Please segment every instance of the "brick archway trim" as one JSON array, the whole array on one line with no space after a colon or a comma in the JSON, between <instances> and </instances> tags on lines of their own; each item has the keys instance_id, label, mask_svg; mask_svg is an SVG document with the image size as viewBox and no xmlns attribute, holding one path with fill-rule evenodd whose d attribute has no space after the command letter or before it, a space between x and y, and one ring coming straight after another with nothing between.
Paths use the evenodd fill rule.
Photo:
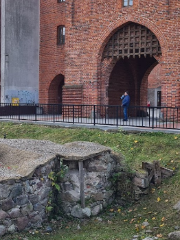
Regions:
<instances>
[{"instance_id":1,"label":"brick archway trim","mask_svg":"<svg viewBox=\"0 0 180 240\"><path fill-rule=\"evenodd\" d=\"M119 19L115 22L111 23L101 34L98 40L97 41L96 50L94 51L97 55L98 60L101 61L102 54L104 50L104 48L107 43L112 35L116 32L119 27L124 25L128 23L129 22L133 22L142 25L146 27L153 32L156 36L160 44L163 57L164 53L165 46L167 46L167 42L165 37L161 30L157 27L156 23L155 23L144 18L139 16L135 17L128 15L123 18Z\"/></svg>"},{"instance_id":2,"label":"brick archway trim","mask_svg":"<svg viewBox=\"0 0 180 240\"><path fill-rule=\"evenodd\" d=\"M163 33L160 29L155 22L149 21L150 20L139 16L134 16L128 15L120 19L118 19L114 22L110 24L106 28L101 34L97 40L96 43L97 43L96 46L94 53L96 54L94 56L97 61L97 77L98 81L101 81L101 65L104 48L111 37L117 30L118 29L124 25L130 22L134 22L135 23L140 24L148 28L151 32L155 34L160 44L162 55L163 56L158 57L157 61L161 64L162 59L165 54L165 48L167 45L167 41ZM102 89L98 89L99 94L101 90ZM94 46L94 41L93 44Z\"/></svg>"}]
</instances>

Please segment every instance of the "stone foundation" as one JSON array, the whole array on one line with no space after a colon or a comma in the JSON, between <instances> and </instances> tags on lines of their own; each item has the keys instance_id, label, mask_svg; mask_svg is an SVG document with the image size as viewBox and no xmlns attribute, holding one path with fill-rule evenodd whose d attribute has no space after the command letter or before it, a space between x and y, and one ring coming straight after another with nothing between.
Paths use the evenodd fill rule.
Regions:
<instances>
[{"instance_id":1,"label":"stone foundation","mask_svg":"<svg viewBox=\"0 0 180 240\"><path fill-rule=\"evenodd\" d=\"M60 159L64 164L68 166L68 171L59 184L61 189L59 193L62 201L62 207L65 213L74 217L83 218L97 215L101 210L113 201L115 196L110 179L111 176L116 167L116 159L111 152L111 149L97 144L86 142L76 142L68 144L60 145L49 142L28 140L5 140L0 140L0 147L3 156L1 160L0 183L0 236L9 233L41 227L42 223L48 220L49 213L46 210L49 199L49 194L53 189L52 183L48 176L51 171L56 172L60 171ZM14 162L10 163L9 159L13 159L14 155ZM19 156L19 160L15 159Z\"/></svg>"},{"instance_id":2,"label":"stone foundation","mask_svg":"<svg viewBox=\"0 0 180 240\"><path fill-rule=\"evenodd\" d=\"M41 227L44 222L48 221L50 213L47 208L51 206L52 194L58 191L53 186L54 182L50 180L50 173L58 173L62 168L60 162L67 166L68 170L65 175L55 182L60 188L60 190L57 195L61 202L54 202L57 208L60 206L64 211L60 213L55 208L56 216L60 218L66 215L72 216L78 218L87 218L99 214L107 205L112 203L115 198L120 203L139 199L142 195L149 193L150 180L153 175L147 171L141 173L129 173L122 161L122 155L117 155L111 152L111 149L95 143L87 142L75 142L62 145L52 143L48 141L26 140L18 140L0 139L0 151L1 155L0 164L0 236L9 233ZM172 176L173 172L161 167L161 173L162 177ZM151 164L146 163L149 168ZM155 169L153 173L157 175Z\"/></svg>"},{"instance_id":3,"label":"stone foundation","mask_svg":"<svg viewBox=\"0 0 180 240\"><path fill-rule=\"evenodd\" d=\"M64 161L64 163L69 166L69 170L62 182L61 185L62 192L61 195L63 206L63 208L67 214L71 215L78 218L88 217L96 215L105 207L113 201L115 196L115 191L113 190L111 181L109 180L116 167L116 162L112 156L109 152L103 152L97 156L83 161L83 189L82 194L80 186L81 184L79 176L79 170L78 165L71 161L70 162Z\"/></svg>"},{"instance_id":4,"label":"stone foundation","mask_svg":"<svg viewBox=\"0 0 180 240\"><path fill-rule=\"evenodd\" d=\"M46 207L49 197L49 193L52 189L51 182L48 176L49 172L54 170L57 161L57 157L44 166L37 168L32 176L19 179L11 179L0 183L0 237L6 233L11 233L22 230L26 229L35 228L41 227L41 224L46 221L48 216L46 211Z\"/></svg>"}]
</instances>

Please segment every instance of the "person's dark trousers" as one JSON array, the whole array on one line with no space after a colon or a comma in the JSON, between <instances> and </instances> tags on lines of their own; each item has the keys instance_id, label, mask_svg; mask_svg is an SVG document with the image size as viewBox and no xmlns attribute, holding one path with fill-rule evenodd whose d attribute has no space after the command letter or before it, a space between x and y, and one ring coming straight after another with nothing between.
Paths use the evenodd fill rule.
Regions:
<instances>
[{"instance_id":1,"label":"person's dark trousers","mask_svg":"<svg viewBox=\"0 0 180 240\"><path fill-rule=\"evenodd\" d=\"M127 121L128 120L127 109L129 108L127 106L123 106L123 109L124 119L122 120Z\"/></svg>"}]
</instances>

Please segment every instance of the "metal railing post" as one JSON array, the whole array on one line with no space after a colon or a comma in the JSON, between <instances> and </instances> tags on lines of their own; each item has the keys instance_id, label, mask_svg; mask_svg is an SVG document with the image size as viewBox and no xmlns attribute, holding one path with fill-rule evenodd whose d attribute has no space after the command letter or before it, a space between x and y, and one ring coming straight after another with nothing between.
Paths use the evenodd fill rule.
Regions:
<instances>
[{"instance_id":1,"label":"metal railing post","mask_svg":"<svg viewBox=\"0 0 180 240\"><path fill-rule=\"evenodd\" d=\"M178 114L178 110L179 108L177 106L177 127L178 125L178 117L179 119Z\"/></svg>"},{"instance_id":2,"label":"metal railing post","mask_svg":"<svg viewBox=\"0 0 180 240\"><path fill-rule=\"evenodd\" d=\"M62 106L62 114L63 118L62 119L64 123L65 113L65 109L63 105Z\"/></svg>"},{"instance_id":3,"label":"metal railing post","mask_svg":"<svg viewBox=\"0 0 180 240\"><path fill-rule=\"evenodd\" d=\"M93 109L94 107L94 113L93 111L94 117L93 115L94 121L94 126L96 123L96 115L95 110L96 112L96 106L94 105Z\"/></svg>"},{"instance_id":4,"label":"metal railing post","mask_svg":"<svg viewBox=\"0 0 180 240\"><path fill-rule=\"evenodd\" d=\"M38 104L26 104L4 103L0 103L1 108L0 115L4 116L3 118L22 120L38 121L39 119L43 119L48 122L54 122L58 121L65 122L70 122L74 124L79 123L85 124L102 125L113 125L117 127L126 123L122 123L122 107L119 105L85 105L81 104L77 105L69 104L41 104L41 106ZM163 129L163 128L180 129L179 107L169 107L137 106L131 106L131 111L132 116L131 121L128 122L128 126L140 127L143 126L148 127L153 129L157 127ZM59 110L60 108L62 112L62 118L58 118ZM147 117L147 113L150 115Z\"/></svg>"},{"instance_id":5,"label":"metal railing post","mask_svg":"<svg viewBox=\"0 0 180 240\"><path fill-rule=\"evenodd\" d=\"M12 117L12 104L10 102L10 120Z\"/></svg>"},{"instance_id":6,"label":"metal railing post","mask_svg":"<svg viewBox=\"0 0 180 240\"><path fill-rule=\"evenodd\" d=\"M116 125L118 128L118 105L116 108Z\"/></svg>"},{"instance_id":7,"label":"metal railing post","mask_svg":"<svg viewBox=\"0 0 180 240\"><path fill-rule=\"evenodd\" d=\"M35 121L37 121L37 106L39 106L35 104Z\"/></svg>"},{"instance_id":8,"label":"metal railing post","mask_svg":"<svg viewBox=\"0 0 180 240\"><path fill-rule=\"evenodd\" d=\"M149 128L151 123L150 122L150 114L151 110L150 109L152 108L148 107L149 113L148 112L149 116Z\"/></svg>"},{"instance_id":9,"label":"metal railing post","mask_svg":"<svg viewBox=\"0 0 180 240\"><path fill-rule=\"evenodd\" d=\"M55 106L57 106L53 104L52 106L53 112L53 122L55 122Z\"/></svg>"},{"instance_id":10,"label":"metal railing post","mask_svg":"<svg viewBox=\"0 0 180 240\"><path fill-rule=\"evenodd\" d=\"M174 130L175 118L175 114L173 109L172 108L173 112L173 128Z\"/></svg>"},{"instance_id":11,"label":"metal railing post","mask_svg":"<svg viewBox=\"0 0 180 240\"><path fill-rule=\"evenodd\" d=\"M154 106L152 109L152 129L154 129Z\"/></svg>"},{"instance_id":12,"label":"metal railing post","mask_svg":"<svg viewBox=\"0 0 180 240\"><path fill-rule=\"evenodd\" d=\"M73 125L74 123L74 114L75 116L74 111L74 104L73 107Z\"/></svg>"},{"instance_id":13,"label":"metal railing post","mask_svg":"<svg viewBox=\"0 0 180 240\"><path fill-rule=\"evenodd\" d=\"M20 120L20 105L19 103L18 110L18 120Z\"/></svg>"}]
</instances>

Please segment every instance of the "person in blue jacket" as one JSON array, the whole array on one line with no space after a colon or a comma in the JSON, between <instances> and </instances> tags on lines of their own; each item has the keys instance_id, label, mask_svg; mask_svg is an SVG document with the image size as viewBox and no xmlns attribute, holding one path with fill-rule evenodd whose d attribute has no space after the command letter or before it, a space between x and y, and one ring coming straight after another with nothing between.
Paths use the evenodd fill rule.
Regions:
<instances>
[{"instance_id":1,"label":"person in blue jacket","mask_svg":"<svg viewBox=\"0 0 180 240\"><path fill-rule=\"evenodd\" d=\"M128 114L127 113L130 102L130 97L128 93L128 91L125 91L124 95L121 97L122 101L122 105L121 106L123 107L123 111L124 117L123 121L127 121L128 119Z\"/></svg>"}]
</instances>

